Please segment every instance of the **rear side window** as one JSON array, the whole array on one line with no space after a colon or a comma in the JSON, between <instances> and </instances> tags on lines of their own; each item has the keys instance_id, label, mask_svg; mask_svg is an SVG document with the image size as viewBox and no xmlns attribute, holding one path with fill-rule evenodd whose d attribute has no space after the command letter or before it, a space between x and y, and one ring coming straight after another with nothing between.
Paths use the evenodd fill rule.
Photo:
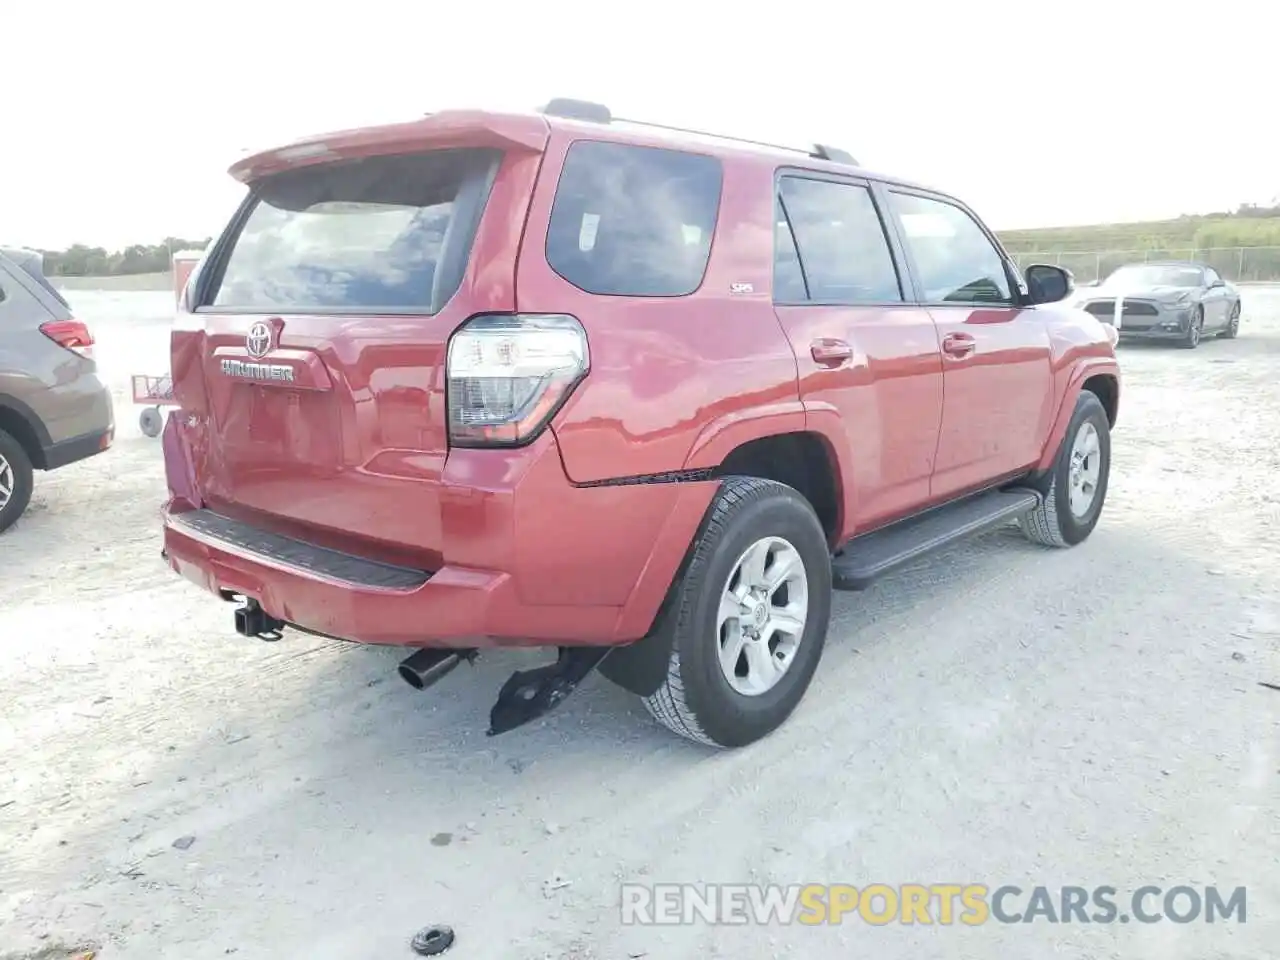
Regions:
<instances>
[{"instance_id":1,"label":"rear side window","mask_svg":"<svg viewBox=\"0 0 1280 960\"><path fill-rule=\"evenodd\" d=\"M384 312L436 313L458 289L500 153L488 150L470 149L381 157L295 170L273 176L254 187L249 213L224 259L212 271L199 303L218 309L263 312Z\"/></svg>"},{"instance_id":2,"label":"rear side window","mask_svg":"<svg viewBox=\"0 0 1280 960\"><path fill-rule=\"evenodd\" d=\"M902 290L881 219L867 186L789 176L780 181L780 203L784 225L789 224L792 241L779 229L779 242L775 248L775 301L788 302L807 300L831 303L890 303L903 301ZM796 283L798 272L803 285Z\"/></svg>"},{"instance_id":3,"label":"rear side window","mask_svg":"<svg viewBox=\"0 0 1280 960\"><path fill-rule=\"evenodd\" d=\"M579 141L570 146L556 190L546 241L546 261L557 274L586 292L603 295L671 297L690 295L700 286L706 270L718 214L722 182L722 164L713 157L674 150L592 141Z\"/></svg>"},{"instance_id":4,"label":"rear side window","mask_svg":"<svg viewBox=\"0 0 1280 960\"><path fill-rule=\"evenodd\" d=\"M890 192L891 203L902 227L903 240L909 249L927 303L1010 304L1014 302L1004 258L974 219L959 206L936 199L896 192Z\"/></svg>"}]
</instances>

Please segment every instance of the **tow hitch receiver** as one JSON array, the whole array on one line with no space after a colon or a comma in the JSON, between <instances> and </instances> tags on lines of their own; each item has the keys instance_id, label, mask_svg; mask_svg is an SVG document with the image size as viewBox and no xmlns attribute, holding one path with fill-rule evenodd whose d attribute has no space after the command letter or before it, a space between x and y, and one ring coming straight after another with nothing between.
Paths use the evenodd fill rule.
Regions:
<instances>
[{"instance_id":1,"label":"tow hitch receiver","mask_svg":"<svg viewBox=\"0 0 1280 960\"><path fill-rule=\"evenodd\" d=\"M609 647L560 647L557 661L553 664L524 671L515 671L499 691L498 698L491 710L488 736L494 736L518 728L551 711L572 693L613 648Z\"/></svg>"},{"instance_id":2,"label":"tow hitch receiver","mask_svg":"<svg viewBox=\"0 0 1280 960\"><path fill-rule=\"evenodd\" d=\"M235 626L236 632L244 636L270 641L282 639L285 622L271 616L264 611L256 600L247 597L245 604L234 612Z\"/></svg>"}]
</instances>

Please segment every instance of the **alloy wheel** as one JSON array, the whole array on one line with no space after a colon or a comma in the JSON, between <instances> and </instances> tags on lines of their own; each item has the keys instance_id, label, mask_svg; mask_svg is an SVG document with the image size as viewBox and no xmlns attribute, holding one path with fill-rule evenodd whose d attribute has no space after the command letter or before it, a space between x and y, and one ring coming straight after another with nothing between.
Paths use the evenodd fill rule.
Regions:
<instances>
[{"instance_id":1,"label":"alloy wheel","mask_svg":"<svg viewBox=\"0 0 1280 960\"><path fill-rule=\"evenodd\" d=\"M1070 454L1069 469L1069 505L1073 516L1079 520L1087 515L1096 498L1101 471L1101 448L1098 430L1092 422L1084 421L1075 437Z\"/></svg>"},{"instance_id":2,"label":"alloy wheel","mask_svg":"<svg viewBox=\"0 0 1280 960\"><path fill-rule=\"evenodd\" d=\"M740 556L721 593L717 618L720 667L726 680L735 691L745 696L759 696L774 688L791 666L804 632L809 606L807 571L799 551L787 540L777 537L766 537L755 542Z\"/></svg>"},{"instance_id":3,"label":"alloy wheel","mask_svg":"<svg viewBox=\"0 0 1280 960\"><path fill-rule=\"evenodd\" d=\"M15 474L12 466L4 456L0 453L0 512L6 508L12 498L16 482Z\"/></svg>"}]
</instances>

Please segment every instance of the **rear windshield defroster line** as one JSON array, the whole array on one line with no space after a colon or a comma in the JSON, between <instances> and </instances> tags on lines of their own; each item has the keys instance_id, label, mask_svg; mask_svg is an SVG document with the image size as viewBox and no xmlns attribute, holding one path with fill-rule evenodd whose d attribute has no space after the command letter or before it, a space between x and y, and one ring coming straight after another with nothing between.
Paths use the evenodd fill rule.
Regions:
<instances>
[{"instance_id":1,"label":"rear windshield defroster line","mask_svg":"<svg viewBox=\"0 0 1280 960\"><path fill-rule=\"evenodd\" d=\"M214 252L197 294L197 308L217 312L436 314L458 289L502 154L489 148L465 148L366 158L278 173L256 184Z\"/></svg>"}]
</instances>

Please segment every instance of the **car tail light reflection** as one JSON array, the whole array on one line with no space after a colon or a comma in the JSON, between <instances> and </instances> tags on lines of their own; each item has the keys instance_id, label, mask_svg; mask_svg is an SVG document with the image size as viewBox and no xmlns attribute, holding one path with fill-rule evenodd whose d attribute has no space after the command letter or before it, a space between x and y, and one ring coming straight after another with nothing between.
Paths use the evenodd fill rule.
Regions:
<instances>
[{"instance_id":1,"label":"car tail light reflection","mask_svg":"<svg viewBox=\"0 0 1280 960\"><path fill-rule=\"evenodd\" d=\"M93 349L95 342L87 326L79 321L71 319L46 322L40 326L42 333L66 349L70 350L87 359L93 360Z\"/></svg>"},{"instance_id":2,"label":"car tail light reflection","mask_svg":"<svg viewBox=\"0 0 1280 960\"><path fill-rule=\"evenodd\" d=\"M463 447L520 446L534 440L589 371L589 354L586 333L576 318L565 315L524 315L483 315L474 317L457 330L449 342L447 362L447 401L450 445Z\"/></svg>"}]
</instances>

